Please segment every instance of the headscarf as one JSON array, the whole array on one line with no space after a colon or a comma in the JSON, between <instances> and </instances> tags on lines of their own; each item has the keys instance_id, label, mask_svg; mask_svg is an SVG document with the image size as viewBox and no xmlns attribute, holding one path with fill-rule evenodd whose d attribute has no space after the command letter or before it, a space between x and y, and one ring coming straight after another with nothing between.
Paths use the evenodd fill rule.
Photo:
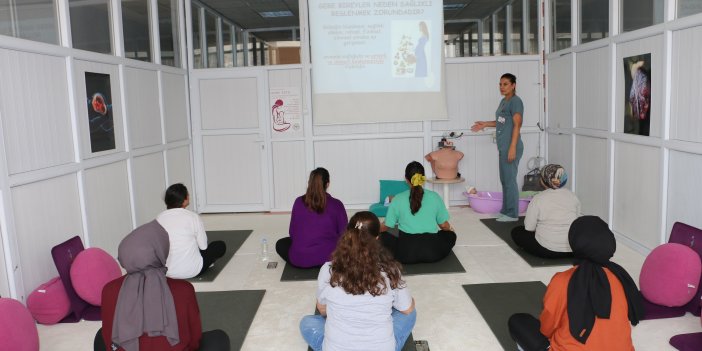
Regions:
<instances>
[{"instance_id":1,"label":"headscarf","mask_svg":"<svg viewBox=\"0 0 702 351\"><path fill-rule=\"evenodd\" d=\"M167 231L155 220L137 228L124 238L121 242L118 249L118 260L127 273L119 292L116 305L112 331L112 341L127 351L139 351L139 337L145 333L149 336L165 336L172 347L180 342L175 306L172 294L166 280L166 273L167 269L165 265L169 250L169 240Z\"/></svg>"},{"instance_id":2,"label":"headscarf","mask_svg":"<svg viewBox=\"0 0 702 351\"><path fill-rule=\"evenodd\" d=\"M616 250L616 242L613 234L603 220L596 216L583 216L576 219L572 224L569 231L569 242L574 254L577 266L568 284L568 303L567 307L570 332L573 337L584 345L593 329L596 317L608 319L610 315L612 298L609 281L603 268L610 270L619 280L623 287L628 307L628 317L632 325L636 325L644 315L643 299L632 278L622 267L610 260Z\"/></svg>"},{"instance_id":3,"label":"headscarf","mask_svg":"<svg viewBox=\"0 0 702 351\"><path fill-rule=\"evenodd\" d=\"M562 166L555 164L548 164L541 169L540 175L540 179L543 185L547 188L554 189L558 189L564 186L567 182L568 176L565 170Z\"/></svg>"}]
</instances>

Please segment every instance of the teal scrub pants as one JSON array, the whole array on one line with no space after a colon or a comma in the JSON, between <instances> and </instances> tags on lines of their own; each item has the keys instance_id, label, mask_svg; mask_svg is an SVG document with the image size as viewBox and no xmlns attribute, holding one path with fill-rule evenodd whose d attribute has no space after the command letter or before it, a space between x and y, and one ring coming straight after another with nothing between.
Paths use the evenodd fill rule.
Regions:
<instances>
[{"instance_id":1,"label":"teal scrub pants","mask_svg":"<svg viewBox=\"0 0 702 351\"><path fill-rule=\"evenodd\" d=\"M517 147L517 152L516 159L510 163L507 160L507 151L503 152L499 151L499 174L502 187L503 197L503 203L500 213L509 217L518 218L519 214L518 204L519 198L519 191L517 181L518 165L523 153L523 147Z\"/></svg>"}]
</instances>

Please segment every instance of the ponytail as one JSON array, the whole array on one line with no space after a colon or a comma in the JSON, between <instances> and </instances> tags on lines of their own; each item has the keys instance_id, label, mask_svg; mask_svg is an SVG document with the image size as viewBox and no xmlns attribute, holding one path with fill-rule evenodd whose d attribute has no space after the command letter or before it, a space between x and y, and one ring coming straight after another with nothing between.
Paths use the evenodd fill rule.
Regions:
<instances>
[{"instance_id":1,"label":"ponytail","mask_svg":"<svg viewBox=\"0 0 702 351\"><path fill-rule=\"evenodd\" d=\"M317 213L322 213L326 206L326 189L329 182L329 174L326 169L319 167L311 172L309 177L307 190L303 200L306 207Z\"/></svg>"},{"instance_id":2,"label":"ponytail","mask_svg":"<svg viewBox=\"0 0 702 351\"><path fill-rule=\"evenodd\" d=\"M413 215L420 210L424 192L422 187L427 178L424 175L424 168L421 163L414 161L407 165L405 172L405 179L410 182L411 187L410 192L410 208Z\"/></svg>"}]
</instances>

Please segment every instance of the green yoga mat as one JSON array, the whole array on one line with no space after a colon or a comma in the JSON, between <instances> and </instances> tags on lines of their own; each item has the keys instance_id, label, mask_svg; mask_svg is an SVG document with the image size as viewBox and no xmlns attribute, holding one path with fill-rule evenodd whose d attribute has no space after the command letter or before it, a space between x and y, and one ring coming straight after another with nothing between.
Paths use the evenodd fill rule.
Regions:
<instances>
[{"instance_id":1,"label":"green yoga mat","mask_svg":"<svg viewBox=\"0 0 702 351\"><path fill-rule=\"evenodd\" d=\"M241 290L234 291L197 292L196 295L200 311L202 322L202 330L207 331L216 329L220 329L228 334L230 341L231 350L240 350L244 342L244 340L264 296L266 290Z\"/></svg>"},{"instance_id":2,"label":"green yoga mat","mask_svg":"<svg viewBox=\"0 0 702 351\"><path fill-rule=\"evenodd\" d=\"M518 222L497 222L495 218L481 219L479 220L484 224L494 233L500 238L532 267L542 267L553 266L572 265L574 259L570 258L544 258L533 255L516 245L516 244L511 237L511 230L515 227L524 225L524 217L520 217Z\"/></svg>"},{"instance_id":3,"label":"green yoga mat","mask_svg":"<svg viewBox=\"0 0 702 351\"><path fill-rule=\"evenodd\" d=\"M536 317L540 315L543 308L542 301L547 287L542 282L536 281L526 282L498 283L462 285L464 289L471 299L501 345L505 350L517 350L516 343L512 340L508 328L508 318L515 313L529 313Z\"/></svg>"},{"instance_id":4,"label":"green yoga mat","mask_svg":"<svg viewBox=\"0 0 702 351\"><path fill-rule=\"evenodd\" d=\"M452 250L449 255L440 261L432 263L427 263L409 264L403 265L404 275L436 274L453 273L465 273L466 271ZM281 281L297 281L316 280L319 272L319 268L307 268L309 269L298 268L286 263L281 276Z\"/></svg>"},{"instance_id":5,"label":"green yoga mat","mask_svg":"<svg viewBox=\"0 0 702 351\"><path fill-rule=\"evenodd\" d=\"M222 257L215 262L213 267L211 267L200 276L189 279L187 280L191 282L212 282L227 264L236 252L242 245L252 232L252 230L229 230L225 231L207 231L208 242L211 242L220 240L225 242L226 246L226 251L223 257Z\"/></svg>"},{"instance_id":6,"label":"green yoga mat","mask_svg":"<svg viewBox=\"0 0 702 351\"><path fill-rule=\"evenodd\" d=\"M416 351L415 342L413 338L413 335L410 333L401 351ZM320 315L320 313L316 308L315 311L315 315ZM308 351L313 351L310 346L309 348L308 346Z\"/></svg>"}]
</instances>

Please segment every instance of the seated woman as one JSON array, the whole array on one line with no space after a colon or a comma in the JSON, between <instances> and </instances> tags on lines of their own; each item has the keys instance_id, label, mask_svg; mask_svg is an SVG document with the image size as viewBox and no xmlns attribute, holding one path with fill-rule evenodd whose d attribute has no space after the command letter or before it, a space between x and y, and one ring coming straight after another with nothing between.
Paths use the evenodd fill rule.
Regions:
<instances>
[{"instance_id":1,"label":"seated woman","mask_svg":"<svg viewBox=\"0 0 702 351\"><path fill-rule=\"evenodd\" d=\"M228 351L230 347L228 336L222 330L218 330L202 333L200 316L193 286L188 281L166 278L166 262L169 249L168 234L155 220L136 229L122 240L118 249L118 259L127 274L106 284L102 292L102 327L96 336L95 350L134 351L142 350L159 351L201 350ZM174 320L178 323L167 323Z\"/></svg>"},{"instance_id":2,"label":"seated woman","mask_svg":"<svg viewBox=\"0 0 702 351\"><path fill-rule=\"evenodd\" d=\"M380 222L372 212L362 211L353 216L334 253L331 262L324 263L318 275L317 308L321 315L307 315L300 321L300 329L303 337L313 350L355 350L398 351L402 349L416 321L415 302L401 277L401 266L381 245L378 239Z\"/></svg>"},{"instance_id":3,"label":"seated woman","mask_svg":"<svg viewBox=\"0 0 702 351\"><path fill-rule=\"evenodd\" d=\"M555 274L548 286L543 301L544 308L539 320L530 315L522 313L513 315L509 321L510 334L523 351L540 351L548 349L552 351L593 350L610 350L633 351L631 332L631 325L636 325L643 316L643 298L631 276L620 266L610 260L616 249L616 242L613 234L603 220L595 216L583 216L573 222L568 234L570 245L576 259L576 265L567 271Z\"/></svg>"},{"instance_id":4,"label":"seated woman","mask_svg":"<svg viewBox=\"0 0 702 351\"><path fill-rule=\"evenodd\" d=\"M542 168L540 175L540 183L545 190L534 196L528 206L523 226L516 227L511 231L511 236L514 242L528 252L539 257L550 258L563 258L572 257L572 251L568 243L568 231L573 221L581 215L581 205L576 195L568 189L563 187L566 183L568 178L564 169L560 165L550 164Z\"/></svg>"},{"instance_id":5,"label":"seated woman","mask_svg":"<svg viewBox=\"0 0 702 351\"><path fill-rule=\"evenodd\" d=\"M423 188L425 177L424 168L421 163L414 161L407 165L405 172L405 179L410 185L410 189L396 195L391 203L385 218L385 222L381 227L381 238L383 245L391 251L397 260L404 264L439 261L448 255L456 242L456 235L453 231L448 221L449 215L442 199L437 193ZM386 231L394 227L399 224L399 236L396 237Z\"/></svg>"},{"instance_id":6,"label":"seated woman","mask_svg":"<svg viewBox=\"0 0 702 351\"><path fill-rule=\"evenodd\" d=\"M331 254L334 249L347 224L348 219L344 204L327 193L330 182L329 172L321 167L313 170L310 174L306 193L295 200L292 210L289 232L289 237L280 239L276 244L276 251L281 258L294 266L302 268L319 267L329 260Z\"/></svg>"},{"instance_id":7,"label":"seated woman","mask_svg":"<svg viewBox=\"0 0 702 351\"><path fill-rule=\"evenodd\" d=\"M199 216L186 208L189 204L189 194L187 188L181 183L170 185L165 193L164 201L167 209L159 214L156 219L161 226L168 232L170 244L167 264L167 277L177 279L188 279L203 274L214 262L226 253L226 244L222 241L215 241L208 244L208 240L203 223Z\"/></svg>"}]
</instances>

